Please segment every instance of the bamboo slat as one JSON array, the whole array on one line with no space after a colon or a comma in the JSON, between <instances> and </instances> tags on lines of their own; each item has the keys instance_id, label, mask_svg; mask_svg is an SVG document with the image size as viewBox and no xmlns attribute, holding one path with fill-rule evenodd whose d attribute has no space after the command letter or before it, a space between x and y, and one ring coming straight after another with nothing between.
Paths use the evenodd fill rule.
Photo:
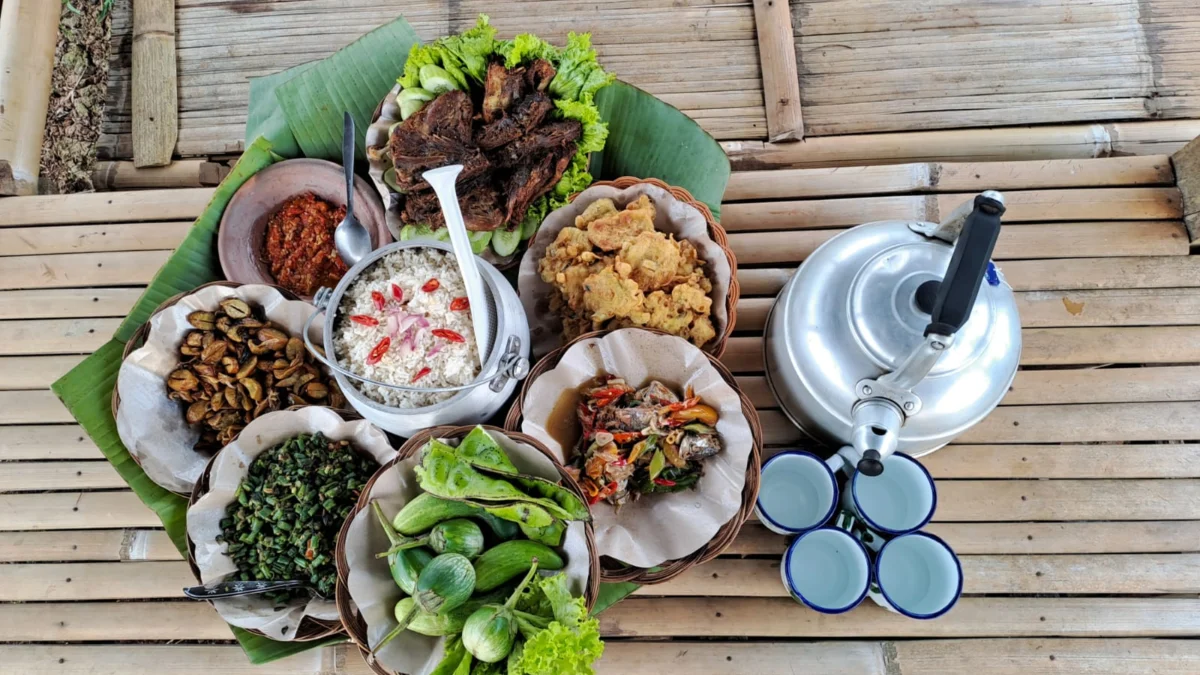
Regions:
<instances>
[{"instance_id":1,"label":"bamboo slat","mask_svg":"<svg viewBox=\"0 0 1200 675\"><path fill-rule=\"evenodd\" d=\"M727 202L765 199L827 198L841 196L936 192L951 192L1061 188L1090 188L1128 186L1170 186L1175 182L1170 158L1161 155L1105 158L1017 161L1011 162L926 163L804 169L782 169L758 171L739 171L732 174L724 198Z\"/></svg>"},{"instance_id":2,"label":"bamboo slat","mask_svg":"<svg viewBox=\"0 0 1200 675\"><path fill-rule=\"evenodd\" d=\"M101 161L96 163L92 171L92 181L97 190L123 190L153 188L190 188L217 185L229 171L229 167L219 163L198 159L179 159L166 166L138 168L130 161Z\"/></svg>"},{"instance_id":3,"label":"bamboo slat","mask_svg":"<svg viewBox=\"0 0 1200 675\"><path fill-rule=\"evenodd\" d=\"M750 170L771 168L852 166L932 161L962 162L1019 161L1062 159L1085 159L1118 155L1157 155L1174 153L1200 134L1200 120L1180 120L1094 124L1064 124L1043 126L858 134L819 137L810 135L802 142L774 144L757 141L727 141L723 144L736 170Z\"/></svg>"},{"instance_id":4,"label":"bamboo slat","mask_svg":"<svg viewBox=\"0 0 1200 675\"><path fill-rule=\"evenodd\" d=\"M122 317L126 315L144 289L140 288L105 288L101 289L63 289L0 291L0 319L81 318L108 317Z\"/></svg>"},{"instance_id":5,"label":"bamboo slat","mask_svg":"<svg viewBox=\"0 0 1200 675\"><path fill-rule=\"evenodd\" d=\"M63 356L32 356L0 357L0 372L4 372L4 377L0 381L0 390L48 389L51 384L84 359L82 355L67 355Z\"/></svg>"},{"instance_id":6,"label":"bamboo slat","mask_svg":"<svg viewBox=\"0 0 1200 675\"><path fill-rule=\"evenodd\" d=\"M117 527L159 527L161 523L157 516L130 491L114 492L65 492L45 494L0 494L0 507L4 508L5 518L0 523L0 531L80 529L107 529Z\"/></svg>"},{"instance_id":7,"label":"bamboo slat","mask_svg":"<svg viewBox=\"0 0 1200 675\"><path fill-rule=\"evenodd\" d=\"M787 598L677 598L665 599L631 598L610 608L600 615L602 634L628 637L651 636L729 636L806 638L887 636L891 638L979 637L1015 636L1128 637L1144 636L1189 637L1200 631L1200 600L1163 598L962 598L952 611L936 621L916 622L867 602L847 613L829 616L816 613Z\"/></svg>"},{"instance_id":8,"label":"bamboo slat","mask_svg":"<svg viewBox=\"0 0 1200 675\"><path fill-rule=\"evenodd\" d=\"M0 256L20 256L63 253L173 249L183 239L191 225L189 221L170 222L105 224L0 229Z\"/></svg>"},{"instance_id":9,"label":"bamboo slat","mask_svg":"<svg viewBox=\"0 0 1200 675\"><path fill-rule=\"evenodd\" d=\"M73 422L74 419L61 402L48 390L37 390L35 391L0 391L0 425L17 424L48 424Z\"/></svg>"},{"instance_id":10,"label":"bamboo slat","mask_svg":"<svg viewBox=\"0 0 1200 675\"><path fill-rule=\"evenodd\" d=\"M1173 478L1200 477L1200 444L1147 444L1025 445L977 445L953 444L922 458L922 463L936 479L981 478Z\"/></svg>"},{"instance_id":11,"label":"bamboo slat","mask_svg":"<svg viewBox=\"0 0 1200 675\"><path fill-rule=\"evenodd\" d=\"M178 110L175 23L175 0L134 0L132 55L132 115L134 163L138 167L154 167L170 164L178 135Z\"/></svg>"},{"instance_id":12,"label":"bamboo slat","mask_svg":"<svg viewBox=\"0 0 1200 675\"><path fill-rule=\"evenodd\" d=\"M20 320L0 322L0 355L83 353L92 352L107 342L120 324L121 319L55 319L26 321Z\"/></svg>"},{"instance_id":13,"label":"bamboo slat","mask_svg":"<svg viewBox=\"0 0 1200 675\"><path fill-rule=\"evenodd\" d=\"M0 576L0 601L12 602L146 599L179 599L181 588L196 584L186 561L178 560L169 562L151 562L123 563L119 562L12 564L6 566L6 573Z\"/></svg>"},{"instance_id":14,"label":"bamboo slat","mask_svg":"<svg viewBox=\"0 0 1200 675\"><path fill-rule=\"evenodd\" d=\"M131 221L192 220L200 214L213 194L213 188L194 188L190 189L178 189L34 196L6 200L0 214L0 227L77 223L97 223Z\"/></svg>"},{"instance_id":15,"label":"bamboo slat","mask_svg":"<svg viewBox=\"0 0 1200 675\"><path fill-rule=\"evenodd\" d=\"M965 594L1088 594L1133 595L1177 593L1193 593L1200 589L1200 554L1147 554L1109 555L1039 555L961 555ZM780 581L780 560L772 558L764 560L718 559L694 568L665 583L643 587L634 593L640 596L673 597L790 597ZM54 575L37 575L36 580L44 583ZM98 563L92 566L111 567L120 564ZM4 595L5 586L0 582L0 596ZM93 599L84 591L80 599Z\"/></svg>"},{"instance_id":16,"label":"bamboo slat","mask_svg":"<svg viewBox=\"0 0 1200 675\"><path fill-rule=\"evenodd\" d=\"M29 426L0 426L0 461L28 460L99 459L103 457L99 450L78 425L33 425Z\"/></svg>"},{"instance_id":17,"label":"bamboo slat","mask_svg":"<svg viewBox=\"0 0 1200 675\"><path fill-rule=\"evenodd\" d=\"M55 62L55 54L61 5L39 0L10 0L6 5L7 11L0 13L0 196L37 194L42 147L52 86L51 77Z\"/></svg>"},{"instance_id":18,"label":"bamboo slat","mask_svg":"<svg viewBox=\"0 0 1200 675\"><path fill-rule=\"evenodd\" d=\"M1013 555L1017 554L1170 553L1200 551L1200 521L1150 521L1134 522L1109 521L1105 522L1076 522L958 523L934 522L923 529L942 538L960 555L991 554ZM771 532L756 522L748 522L725 554L732 555L782 555L788 543L787 539Z\"/></svg>"},{"instance_id":19,"label":"bamboo slat","mask_svg":"<svg viewBox=\"0 0 1200 675\"><path fill-rule=\"evenodd\" d=\"M129 561L172 561L181 559L181 555L163 530L137 529L20 532L0 533L0 562Z\"/></svg>"},{"instance_id":20,"label":"bamboo slat","mask_svg":"<svg viewBox=\"0 0 1200 675\"><path fill-rule=\"evenodd\" d=\"M109 462L100 460L93 461L63 462L7 462L0 464L0 492L37 492L55 490L82 490L123 488L127 485Z\"/></svg>"},{"instance_id":21,"label":"bamboo slat","mask_svg":"<svg viewBox=\"0 0 1200 675\"><path fill-rule=\"evenodd\" d=\"M762 71L763 95L766 102L767 137L772 142L798 141L804 137L804 131L796 56L796 49L791 27L791 13L789 3L772 0L755 0L753 4Z\"/></svg>"},{"instance_id":22,"label":"bamboo slat","mask_svg":"<svg viewBox=\"0 0 1200 675\"><path fill-rule=\"evenodd\" d=\"M0 289L21 289L136 285L147 285L154 274L169 258L171 250L105 253L82 253L66 255L17 256L5 258L0 268Z\"/></svg>"}]
</instances>

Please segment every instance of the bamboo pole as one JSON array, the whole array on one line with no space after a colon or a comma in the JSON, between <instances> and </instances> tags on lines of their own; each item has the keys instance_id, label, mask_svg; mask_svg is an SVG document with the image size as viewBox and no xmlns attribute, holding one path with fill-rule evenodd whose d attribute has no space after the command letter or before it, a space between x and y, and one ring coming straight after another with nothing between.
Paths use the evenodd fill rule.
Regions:
<instances>
[{"instance_id":1,"label":"bamboo pole","mask_svg":"<svg viewBox=\"0 0 1200 675\"><path fill-rule=\"evenodd\" d=\"M175 13L174 0L134 0L132 63L132 133L134 165L138 167L164 166L170 163L178 137L178 101L175 44Z\"/></svg>"},{"instance_id":2,"label":"bamboo pole","mask_svg":"<svg viewBox=\"0 0 1200 675\"><path fill-rule=\"evenodd\" d=\"M185 188L217 185L229 171L229 167L222 164L201 159L181 159L163 167L152 167L138 168L130 161L101 161L96 163L92 173L93 184L97 190L122 190L152 188Z\"/></svg>"},{"instance_id":3,"label":"bamboo pole","mask_svg":"<svg viewBox=\"0 0 1200 675\"><path fill-rule=\"evenodd\" d=\"M1200 134L1200 119L1102 124L1082 124L984 129L972 129L808 137L799 143L764 143L760 141L728 141L722 143L736 170L846 166L941 161L1006 161L1052 159L1082 159L1123 155L1172 154Z\"/></svg>"},{"instance_id":4,"label":"bamboo pole","mask_svg":"<svg viewBox=\"0 0 1200 675\"><path fill-rule=\"evenodd\" d=\"M0 195L36 195L42 147L49 101L61 3L55 0L6 0L0 9Z\"/></svg>"},{"instance_id":5,"label":"bamboo pole","mask_svg":"<svg viewBox=\"0 0 1200 675\"><path fill-rule=\"evenodd\" d=\"M785 0L754 0L754 10L760 58L769 140L773 142L794 142L802 139L804 135L796 51L789 3Z\"/></svg>"}]
</instances>

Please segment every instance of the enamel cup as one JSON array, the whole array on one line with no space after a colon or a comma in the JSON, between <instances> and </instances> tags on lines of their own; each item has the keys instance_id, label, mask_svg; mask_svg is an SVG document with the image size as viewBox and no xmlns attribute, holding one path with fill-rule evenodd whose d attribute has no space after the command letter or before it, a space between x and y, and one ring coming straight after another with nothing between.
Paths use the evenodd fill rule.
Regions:
<instances>
[{"instance_id":1,"label":"enamel cup","mask_svg":"<svg viewBox=\"0 0 1200 675\"><path fill-rule=\"evenodd\" d=\"M930 522L937 505L935 482L928 472L916 459L900 452L883 458L884 470L880 475L870 476L858 471L853 472L841 497L842 507L855 515L871 529L886 535L898 535L916 531ZM829 461L840 461L840 454Z\"/></svg>"},{"instance_id":2,"label":"enamel cup","mask_svg":"<svg viewBox=\"0 0 1200 675\"><path fill-rule=\"evenodd\" d=\"M781 567L781 576L785 587L794 599L819 612L830 614L843 613L855 607L868 595L871 584L870 560L863 544L850 533L833 527L821 527L802 534L792 542L785 553Z\"/></svg>"},{"instance_id":3,"label":"enamel cup","mask_svg":"<svg viewBox=\"0 0 1200 675\"><path fill-rule=\"evenodd\" d=\"M875 579L870 591L871 599L884 608L914 619L934 619L948 612L955 604L962 593L963 575L959 559L950 547L938 537L924 532L914 532L893 538L882 545L875 557L874 572Z\"/></svg>"},{"instance_id":4,"label":"enamel cup","mask_svg":"<svg viewBox=\"0 0 1200 675\"><path fill-rule=\"evenodd\" d=\"M782 452L768 459L762 468L759 493L755 506L755 511L762 524L773 532L786 536L803 533L821 526L828 522L837 506L839 493L838 484L833 471L825 460L808 451L793 450Z\"/></svg>"}]
</instances>

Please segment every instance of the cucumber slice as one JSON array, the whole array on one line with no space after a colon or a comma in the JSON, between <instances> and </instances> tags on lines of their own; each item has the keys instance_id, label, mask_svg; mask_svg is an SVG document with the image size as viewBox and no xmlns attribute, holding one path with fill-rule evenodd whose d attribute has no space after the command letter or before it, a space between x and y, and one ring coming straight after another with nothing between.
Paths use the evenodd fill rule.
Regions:
<instances>
[{"instance_id":1,"label":"cucumber slice","mask_svg":"<svg viewBox=\"0 0 1200 675\"><path fill-rule=\"evenodd\" d=\"M401 191L396 180L396 172L394 166L385 171L382 177L383 182L392 190L399 193Z\"/></svg>"},{"instance_id":2,"label":"cucumber slice","mask_svg":"<svg viewBox=\"0 0 1200 675\"><path fill-rule=\"evenodd\" d=\"M498 229L492 233L491 242L491 247L498 255L503 256L510 255L515 252L519 245L521 240L521 230L517 229L510 231L502 229Z\"/></svg>"},{"instance_id":3,"label":"cucumber slice","mask_svg":"<svg viewBox=\"0 0 1200 675\"><path fill-rule=\"evenodd\" d=\"M417 87L413 87L401 91L397 96L397 102L401 103L410 100L418 100L427 102L435 99L435 94L425 89Z\"/></svg>"},{"instance_id":4,"label":"cucumber slice","mask_svg":"<svg viewBox=\"0 0 1200 675\"><path fill-rule=\"evenodd\" d=\"M532 238L540 228L541 222L535 218L531 219L527 219L522 222L520 230L520 239L524 241Z\"/></svg>"},{"instance_id":5,"label":"cucumber slice","mask_svg":"<svg viewBox=\"0 0 1200 675\"><path fill-rule=\"evenodd\" d=\"M423 108L426 102L418 99L412 99L400 102L400 107L401 119L405 120Z\"/></svg>"},{"instance_id":6,"label":"cucumber slice","mask_svg":"<svg viewBox=\"0 0 1200 675\"><path fill-rule=\"evenodd\" d=\"M477 255L482 254L486 249L492 238L492 232L468 232L468 236L471 243L473 253Z\"/></svg>"},{"instance_id":7,"label":"cucumber slice","mask_svg":"<svg viewBox=\"0 0 1200 675\"><path fill-rule=\"evenodd\" d=\"M412 239L417 236L417 226L409 224L410 225L404 225L400 230L399 237L401 241L406 241Z\"/></svg>"},{"instance_id":8,"label":"cucumber slice","mask_svg":"<svg viewBox=\"0 0 1200 675\"><path fill-rule=\"evenodd\" d=\"M422 88L436 95L459 89L458 83L454 79L449 72L439 66L431 64L428 64L421 67L419 71L419 78Z\"/></svg>"}]
</instances>

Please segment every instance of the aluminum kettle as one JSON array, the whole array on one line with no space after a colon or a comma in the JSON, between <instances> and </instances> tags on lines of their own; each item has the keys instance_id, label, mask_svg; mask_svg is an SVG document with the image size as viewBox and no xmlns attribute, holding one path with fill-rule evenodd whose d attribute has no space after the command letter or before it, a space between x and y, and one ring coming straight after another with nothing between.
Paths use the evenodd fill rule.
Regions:
<instances>
[{"instance_id":1,"label":"aluminum kettle","mask_svg":"<svg viewBox=\"0 0 1200 675\"><path fill-rule=\"evenodd\" d=\"M883 472L883 458L897 451L920 457L941 447L990 414L1008 390L1017 371L1022 340L1014 294L991 259L1005 209L1003 195L988 190L960 206L941 223L885 221L862 224L833 237L810 256L780 292L767 319L764 355L767 380L786 415L810 438L836 448L848 465L870 476Z\"/></svg>"}]
</instances>

